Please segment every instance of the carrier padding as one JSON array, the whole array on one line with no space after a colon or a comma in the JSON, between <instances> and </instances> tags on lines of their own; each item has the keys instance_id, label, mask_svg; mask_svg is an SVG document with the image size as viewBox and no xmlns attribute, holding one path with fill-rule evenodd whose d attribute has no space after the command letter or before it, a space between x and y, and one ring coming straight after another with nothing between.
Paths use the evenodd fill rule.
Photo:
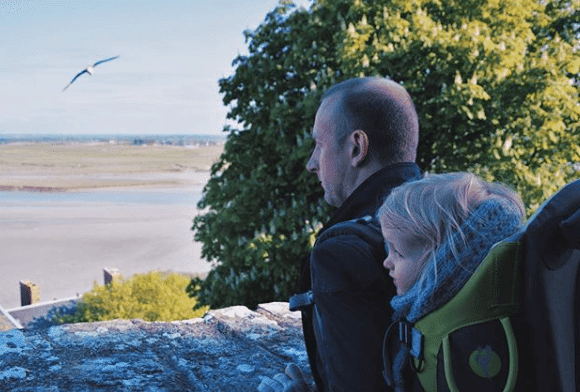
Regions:
<instances>
[{"instance_id":1,"label":"carrier padding","mask_svg":"<svg viewBox=\"0 0 580 392\"><path fill-rule=\"evenodd\" d=\"M437 356L445 338L454 331L467 326L505 317L515 314L518 309L518 295L519 275L521 244L517 242L501 242L495 245L461 290L446 304L415 323L415 328L421 331L424 336L424 360L422 364L415 360L419 370L417 374L423 386L432 386L437 385Z\"/></svg>"}]
</instances>

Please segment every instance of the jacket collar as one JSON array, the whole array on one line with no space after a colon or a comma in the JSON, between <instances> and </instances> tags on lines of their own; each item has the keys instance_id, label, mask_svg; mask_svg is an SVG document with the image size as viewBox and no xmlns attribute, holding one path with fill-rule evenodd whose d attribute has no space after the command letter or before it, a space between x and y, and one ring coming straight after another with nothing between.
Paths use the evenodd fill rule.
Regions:
<instances>
[{"instance_id":1,"label":"jacket collar","mask_svg":"<svg viewBox=\"0 0 580 392\"><path fill-rule=\"evenodd\" d=\"M407 181L421 178L420 168L414 163L408 162L406 163L399 163L387 166L374 173L361 184L354 191L334 213L331 218L323 228L320 233L337 223L353 219L367 215L374 215L376 211L393 188Z\"/></svg>"}]
</instances>

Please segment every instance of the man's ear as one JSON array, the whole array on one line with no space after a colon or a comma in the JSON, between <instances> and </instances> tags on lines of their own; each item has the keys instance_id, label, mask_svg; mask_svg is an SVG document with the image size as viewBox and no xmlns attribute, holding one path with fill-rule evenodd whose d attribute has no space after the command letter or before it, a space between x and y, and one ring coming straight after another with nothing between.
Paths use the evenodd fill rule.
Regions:
<instances>
[{"instance_id":1,"label":"man's ear","mask_svg":"<svg viewBox=\"0 0 580 392\"><path fill-rule=\"evenodd\" d=\"M355 167L360 166L367 156L368 151L369 147L369 142L367 134L361 130L355 130L349 137L351 145L351 155L350 157L352 166Z\"/></svg>"}]
</instances>

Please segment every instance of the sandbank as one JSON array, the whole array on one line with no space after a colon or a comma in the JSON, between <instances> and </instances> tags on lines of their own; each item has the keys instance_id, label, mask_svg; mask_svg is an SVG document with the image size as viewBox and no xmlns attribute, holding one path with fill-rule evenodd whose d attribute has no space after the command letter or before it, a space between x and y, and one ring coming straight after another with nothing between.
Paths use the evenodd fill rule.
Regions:
<instances>
[{"instance_id":1,"label":"sandbank","mask_svg":"<svg viewBox=\"0 0 580 392\"><path fill-rule=\"evenodd\" d=\"M200 185L205 181L212 164L217 161L223 149L223 145L213 145L201 147L185 147L149 145L137 146L100 143L84 144L58 144L40 143L16 144L0 145L0 190L49 191L72 191L119 187L172 187L194 185Z\"/></svg>"}]
</instances>

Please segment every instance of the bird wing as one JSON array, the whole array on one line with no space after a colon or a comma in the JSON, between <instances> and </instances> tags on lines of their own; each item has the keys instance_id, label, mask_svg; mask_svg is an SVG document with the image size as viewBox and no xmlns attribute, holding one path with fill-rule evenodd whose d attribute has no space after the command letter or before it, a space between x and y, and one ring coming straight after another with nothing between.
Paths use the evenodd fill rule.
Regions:
<instances>
[{"instance_id":1,"label":"bird wing","mask_svg":"<svg viewBox=\"0 0 580 392\"><path fill-rule=\"evenodd\" d=\"M86 69L82 71L77 74L71 81L63 90L64 91L80 76L83 74L89 72Z\"/></svg>"},{"instance_id":2,"label":"bird wing","mask_svg":"<svg viewBox=\"0 0 580 392\"><path fill-rule=\"evenodd\" d=\"M86 69L77 74L69 83L63 90L63 92L80 76L83 74L88 72L88 70ZM114 57L98 61L94 64L93 63L93 67L104 62L111 61L121 56L116 56Z\"/></svg>"},{"instance_id":3,"label":"bird wing","mask_svg":"<svg viewBox=\"0 0 580 392\"><path fill-rule=\"evenodd\" d=\"M95 62L93 66L97 66L99 64L109 61L113 60L121 56L116 56L114 57L98 61L96 63Z\"/></svg>"}]
</instances>

